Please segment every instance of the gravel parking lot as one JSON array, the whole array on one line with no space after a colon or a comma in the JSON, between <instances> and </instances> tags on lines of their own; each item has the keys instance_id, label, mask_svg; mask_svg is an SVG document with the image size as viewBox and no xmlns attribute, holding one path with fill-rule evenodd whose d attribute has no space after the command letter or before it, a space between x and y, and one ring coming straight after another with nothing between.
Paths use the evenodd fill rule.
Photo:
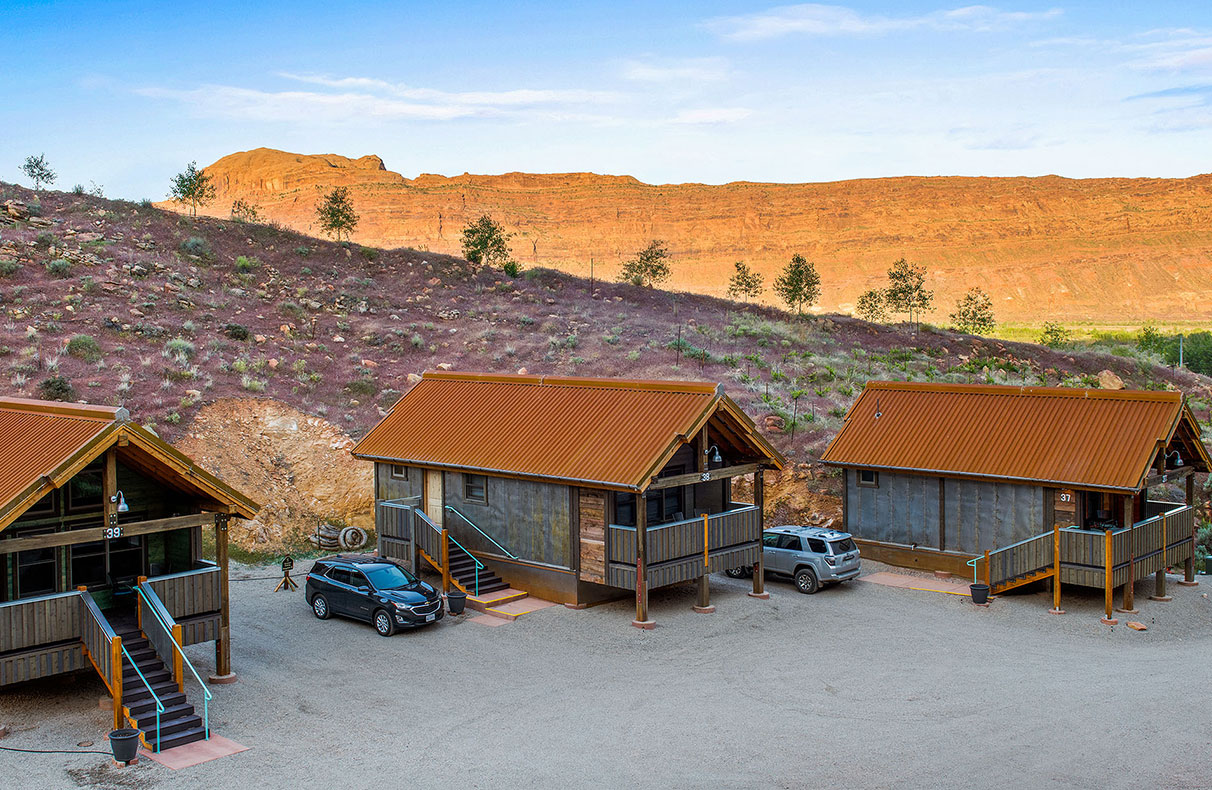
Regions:
<instances>
[{"instance_id":1,"label":"gravel parking lot","mask_svg":"<svg viewBox=\"0 0 1212 790\"><path fill-rule=\"evenodd\" d=\"M365 788L796 787L919 788L1203 788L1212 786L1212 722L1206 711L1212 624L1211 585L1171 588L1173 603L1148 602L1151 582L1137 588L1144 633L1100 624L1101 594L1066 593L1064 617L1046 615L1050 600L1044 593L1006 597L981 610L959 596L890 588L860 581L804 597L782 582L770 581L771 601L749 599L747 582L713 576L715 615L694 614L692 586L653 592L651 609L659 627L649 633L629 627L632 611L625 601L582 611L551 607L496 629L452 617L433 627L382 640L366 624L314 620L299 593L272 593L273 581L233 581L233 660L240 682L216 688L210 716L214 731L252 748L246 752L175 772L147 760L118 770L102 755L41 755L0 752L0 771L8 786L26 788ZM0 692L0 716L14 731L0 746L70 750L85 739L104 747L109 715L98 706L101 681L83 675ZM193 650L200 672L211 670L214 650ZM236 575L266 575L266 569L242 568Z\"/></svg>"}]
</instances>

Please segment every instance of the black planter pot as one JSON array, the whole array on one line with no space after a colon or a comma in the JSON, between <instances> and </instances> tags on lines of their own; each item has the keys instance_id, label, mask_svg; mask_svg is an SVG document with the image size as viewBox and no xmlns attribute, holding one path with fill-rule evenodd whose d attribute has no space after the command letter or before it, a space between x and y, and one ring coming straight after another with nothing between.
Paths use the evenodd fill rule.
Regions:
<instances>
[{"instance_id":1,"label":"black planter pot","mask_svg":"<svg viewBox=\"0 0 1212 790\"><path fill-rule=\"evenodd\" d=\"M464 612L467 594L457 589L452 589L447 595L447 604L448 612L453 615L457 615Z\"/></svg>"},{"instance_id":2,"label":"black planter pot","mask_svg":"<svg viewBox=\"0 0 1212 790\"><path fill-rule=\"evenodd\" d=\"M983 583L974 583L970 585L971 596L973 604L983 605L988 603L990 589L988 585Z\"/></svg>"},{"instance_id":3,"label":"black planter pot","mask_svg":"<svg viewBox=\"0 0 1212 790\"><path fill-rule=\"evenodd\" d=\"M139 745L140 729L124 728L111 731L109 735L111 750L115 761L124 764L128 764L135 759Z\"/></svg>"}]
</instances>

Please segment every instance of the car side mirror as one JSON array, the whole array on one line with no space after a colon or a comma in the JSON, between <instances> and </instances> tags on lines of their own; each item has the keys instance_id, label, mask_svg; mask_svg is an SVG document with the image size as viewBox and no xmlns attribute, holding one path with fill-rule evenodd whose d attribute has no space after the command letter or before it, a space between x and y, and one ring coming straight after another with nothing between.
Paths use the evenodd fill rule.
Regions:
<instances>
[{"instance_id":1,"label":"car side mirror","mask_svg":"<svg viewBox=\"0 0 1212 790\"><path fill-rule=\"evenodd\" d=\"M358 592L363 593L368 593L370 592L370 588L366 586L359 586L357 589Z\"/></svg>"}]
</instances>

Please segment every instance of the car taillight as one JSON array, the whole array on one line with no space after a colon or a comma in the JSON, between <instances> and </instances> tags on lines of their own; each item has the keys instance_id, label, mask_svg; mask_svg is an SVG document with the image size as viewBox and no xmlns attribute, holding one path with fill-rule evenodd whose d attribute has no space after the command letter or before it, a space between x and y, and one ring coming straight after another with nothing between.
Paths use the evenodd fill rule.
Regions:
<instances>
[{"instance_id":1,"label":"car taillight","mask_svg":"<svg viewBox=\"0 0 1212 790\"><path fill-rule=\"evenodd\" d=\"M836 557L832 556L826 556L824 559L828 565L833 566L836 564Z\"/></svg>"}]
</instances>

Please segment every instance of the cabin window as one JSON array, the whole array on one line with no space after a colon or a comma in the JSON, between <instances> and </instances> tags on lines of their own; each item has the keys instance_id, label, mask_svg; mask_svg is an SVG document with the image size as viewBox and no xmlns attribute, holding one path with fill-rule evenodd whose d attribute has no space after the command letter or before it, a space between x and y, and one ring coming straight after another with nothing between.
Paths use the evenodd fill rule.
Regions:
<instances>
[{"instance_id":1,"label":"cabin window","mask_svg":"<svg viewBox=\"0 0 1212 790\"><path fill-rule=\"evenodd\" d=\"M407 466L398 464L390 464L390 478L397 480L402 480L406 481L409 479Z\"/></svg>"},{"instance_id":2,"label":"cabin window","mask_svg":"<svg viewBox=\"0 0 1212 790\"><path fill-rule=\"evenodd\" d=\"M52 547L22 551L17 553L17 597L22 598L55 593L57 578L56 549ZM38 534L49 534L46 529L35 532L24 532L22 537Z\"/></svg>"},{"instance_id":3,"label":"cabin window","mask_svg":"<svg viewBox=\"0 0 1212 790\"><path fill-rule=\"evenodd\" d=\"M463 474L464 486L464 501L482 504L487 504L486 476L477 474Z\"/></svg>"},{"instance_id":4,"label":"cabin window","mask_svg":"<svg viewBox=\"0 0 1212 790\"><path fill-rule=\"evenodd\" d=\"M102 504L102 475L100 470L92 469L86 469L74 476L68 483L67 508L69 512L74 512L99 509Z\"/></svg>"},{"instance_id":5,"label":"cabin window","mask_svg":"<svg viewBox=\"0 0 1212 790\"><path fill-rule=\"evenodd\" d=\"M858 472L857 485L863 487L868 487L875 488L879 486L879 475L878 471L869 469L860 469Z\"/></svg>"},{"instance_id":6,"label":"cabin window","mask_svg":"<svg viewBox=\"0 0 1212 790\"><path fill-rule=\"evenodd\" d=\"M55 491L52 491L47 494L33 506L24 512L23 517L53 516L56 512L55 507Z\"/></svg>"},{"instance_id":7,"label":"cabin window","mask_svg":"<svg viewBox=\"0 0 1212 790\"><path fill-rule=\"evenodd\" d=\"M106 548L104 540L72 545L70 551L71 584L73 587L82 586L93 587L105 584L106 580Z\"/></svg>"},{"instance_id":8,"label":"cabin window","mask_svg":"<svg viewBox=\"0 0 1212 790\"><path fill-rule=\"evenodd\" d=\"M646 501L646 524L650 526L684 520L684 487L673 487L649 492ZM636 526L636 494L615 494L615 513L613 523L623 526Z\"/></svg>"}]
</instances>

